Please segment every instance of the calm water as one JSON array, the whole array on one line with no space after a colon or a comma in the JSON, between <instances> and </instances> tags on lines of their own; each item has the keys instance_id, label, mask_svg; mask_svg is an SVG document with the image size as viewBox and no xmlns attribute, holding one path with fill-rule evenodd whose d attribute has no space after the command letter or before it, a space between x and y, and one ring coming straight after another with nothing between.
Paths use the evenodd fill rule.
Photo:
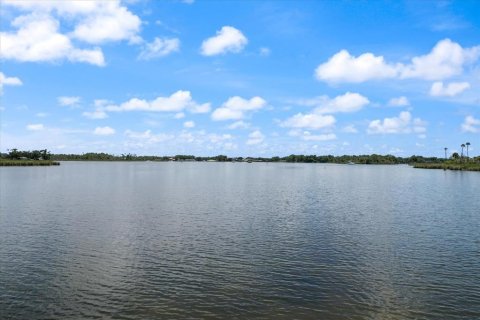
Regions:
<instances>
[{"instance_id":1,"label":"calm water","mask_svg":"<svg viewBox=\"0 0 480 320\"><path fill-rule=\"evenodd\" d=\"M361 166L310 164L160 163L151 162L135 163L69 162L58 167L0 168L0 319L77 319L100 318L133 319L184 318L343 319L480 319L480 173L413 169L406 166Z\"/></svg>"}]
</instances>

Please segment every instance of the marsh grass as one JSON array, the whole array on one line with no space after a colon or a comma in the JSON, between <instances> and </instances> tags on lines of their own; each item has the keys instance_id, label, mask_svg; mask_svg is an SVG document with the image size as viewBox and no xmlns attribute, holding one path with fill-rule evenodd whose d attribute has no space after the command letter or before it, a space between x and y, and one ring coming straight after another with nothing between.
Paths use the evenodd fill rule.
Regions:
<instances>
[{"instance_id":1,"label":"marsh grass","mask_svg":"<svg viewBox=\"0 0 480 320\"><path fill-rule=\"evenodd\" d=\"M49 160L16 160L4 159L0 159L0 166L45 166L60 165L60 163L55 161Z\"/></svg>"},{"instance_id":2,"label":"marsh grass","mask_svg":"<svg viewBox=\"0 0 480 320\"><path fill-rule=\"evenodd\" d=\"M480 163L478 162L459 162L445 161L447 162L439 163L417 163L413 164L414 169L415 168L424 169L440 169L448 170L471 171L480 171Z\"/></svg>"}]
</instances>

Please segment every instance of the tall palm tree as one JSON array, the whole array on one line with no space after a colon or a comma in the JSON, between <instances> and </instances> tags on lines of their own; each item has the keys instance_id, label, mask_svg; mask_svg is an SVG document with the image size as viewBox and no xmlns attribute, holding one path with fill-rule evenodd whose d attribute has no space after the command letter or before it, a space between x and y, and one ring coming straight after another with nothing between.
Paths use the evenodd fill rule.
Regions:
<instances>
[{"instance_id":1,"label":"tall palm tree","mask_svg":"<svg viewBox=\"0 0 480 320\"><path fill-rule=\"evenodd\" d=\"M462 151L461 152L461 158L463 158L463 151L465 147L465 144L461 144Z\"/></svg>"},{"instance_id":2,"label":"tall palm tree","mask_svg":"<svg viewBox=\"0 0 480 320\"><path fill-rule=\"evenodd\" d=\"M466 142L466 148L467 154L467 158L469 158L469 146L471 145L470 142Z\"/></svg>"},{"instance_id":3,"label":"tall palm tree","mask_svg":"<svg viewBox=\"0 0 480 320\"><path fill-rule=\"evenodd\" d=\"M448 148L446 147L444 148L445 152L445 159L447 159L447 152Z\"/></svg>"}]
</instances>

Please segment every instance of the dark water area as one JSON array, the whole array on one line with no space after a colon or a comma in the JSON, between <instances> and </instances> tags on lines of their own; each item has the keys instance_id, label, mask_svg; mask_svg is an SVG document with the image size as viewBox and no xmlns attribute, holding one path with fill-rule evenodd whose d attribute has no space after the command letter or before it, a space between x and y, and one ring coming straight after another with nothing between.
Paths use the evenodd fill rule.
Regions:
<instances>
[{"instance_id":1,"label":"dark water area","mask_svg":"<svg viewBox=\"0 0 480 320\"><path fill-rule=\"evenodd\" d=\"M172 318L265 319L480 319L480 173L414 169L407 166L386 166L256 163L64 162L58 167L0 168L0 319L168 319Z\"/></svg>"}]
</instances>

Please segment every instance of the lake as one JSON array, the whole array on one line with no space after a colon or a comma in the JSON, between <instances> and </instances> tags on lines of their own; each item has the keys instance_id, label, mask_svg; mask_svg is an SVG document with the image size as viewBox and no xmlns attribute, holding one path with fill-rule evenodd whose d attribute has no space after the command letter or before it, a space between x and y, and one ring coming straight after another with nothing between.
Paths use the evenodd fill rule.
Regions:
<instances>
[{"instance_id":1,"label":"lake","mask_svg":"<svg viewBox=\"0 0 480 320\"><path fill-rule=\"evenodd\" d=\"M0 173L0 319L157 319L161 318L278 319L480 319L480 173L414 169L406 166L263 163L62 162L59 167L1 167Z\"/></svg>"}]
</instances>

